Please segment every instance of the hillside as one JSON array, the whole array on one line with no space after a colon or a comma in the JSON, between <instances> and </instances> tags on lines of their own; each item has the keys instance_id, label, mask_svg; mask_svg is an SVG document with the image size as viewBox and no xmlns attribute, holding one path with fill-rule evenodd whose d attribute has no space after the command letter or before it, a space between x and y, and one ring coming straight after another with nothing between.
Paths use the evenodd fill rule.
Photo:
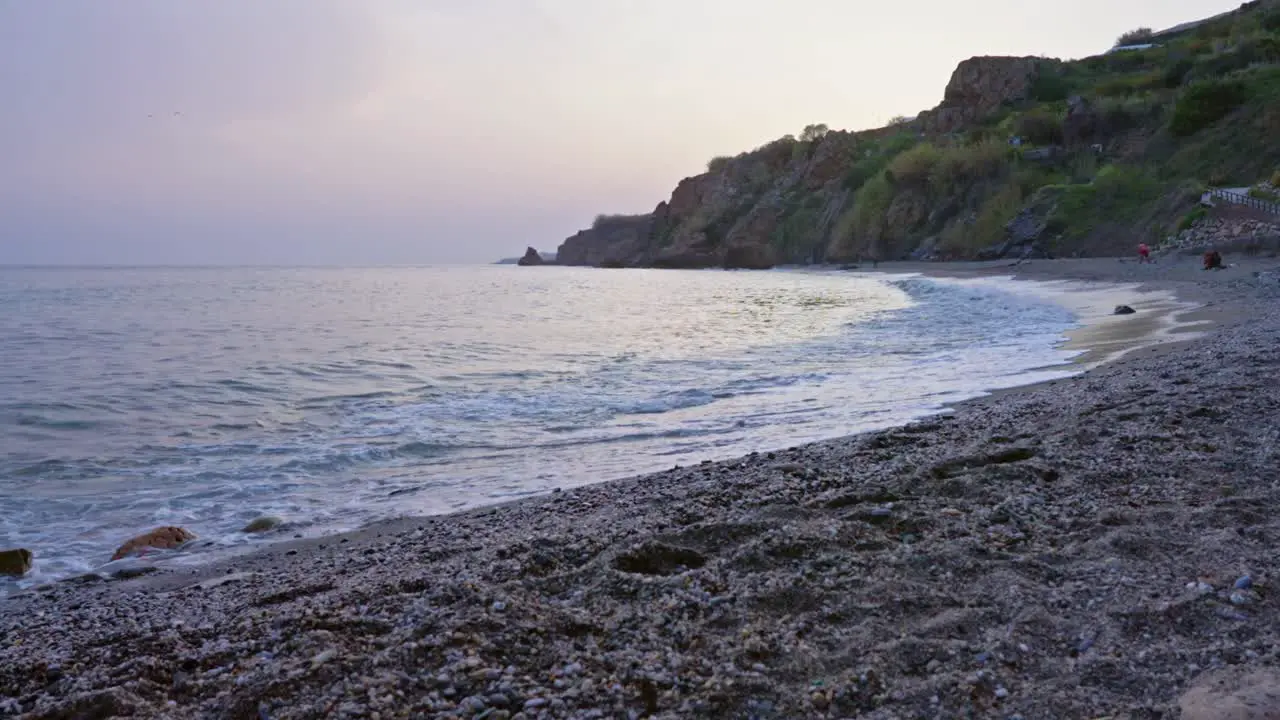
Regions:
<instances>
[{"instance_id":1,"label":"hillside","mask_svg":"<svg viewBox=\"0 0 1280 720\"><path fill-rule=\"evenodd\" d=\"M818 124L736 156L711 159L706 172L680 181L669 198L644 215L600 215L591 227L565 240L558 252L560 265L764 268L780 264L911 258L938 259L1039 255L1102 256L1128 254L1139 239L1155 243L1191 222L1198 198L1206 186L1250 186L1280 169L1280 0L1257 0L1227 14L1158 33L1141 32L1125 37L1126 44L1140 47L1073 61L1026 57L974 57L956 67L939 106L881 129L854 132L832 131Z\"/></svg>"}]
</instances>

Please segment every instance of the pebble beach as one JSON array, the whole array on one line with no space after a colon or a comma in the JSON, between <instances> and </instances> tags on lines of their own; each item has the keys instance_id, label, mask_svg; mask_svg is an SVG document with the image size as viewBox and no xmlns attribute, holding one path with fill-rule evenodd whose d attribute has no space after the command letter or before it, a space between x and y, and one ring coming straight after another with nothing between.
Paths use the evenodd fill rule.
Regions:
<instances>
[{"instance_id":1,"label":"pebble beach","mask_svg":"<svg viewBox=\"0 0 1280 720\"><path fill-rule=\"evenodd\" d=\"M1134 350L1072 378L994 394L909 426L593 485L453 515L397 520L319 539L283 540L262 550L197 566L172 565L130 578L69 580L40 586L0 601L0 718L642 718L1280 718L1280 564L1280 421L1280 259L1229 257L1226 271L1204 272L1198 258L1167 256L1152 266L1114 259L910 266L879 269L1143 284L1199 306L1195 336Z\"/></svg>"}]
</instances>

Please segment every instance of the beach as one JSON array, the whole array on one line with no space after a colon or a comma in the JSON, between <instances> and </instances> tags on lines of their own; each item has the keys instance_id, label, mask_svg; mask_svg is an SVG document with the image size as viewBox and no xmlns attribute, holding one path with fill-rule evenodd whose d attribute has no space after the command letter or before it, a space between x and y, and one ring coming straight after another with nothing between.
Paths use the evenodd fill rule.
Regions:
<instances>
[{"instance_id":1,"label":"beach","mask_svg":"<svg viewBox=\"0 0 1280 720\"><path fill-rule=\"evenodd\" d=\"M0 603L0 716L30 717L712 718L1173 718L1194 716L1195 697L1221 685L1256 690L1267 678L1249 674L1280 663L1280 604L1275 596L1280 416L1280 260L1229 257L1230 269L1204 273L1196 257L1164 257L1155 266L1108 259L953 264L882 264L879 270L1131 284L1179 298L1200 323L1151 347L1127 348L1123 332L1072 338L1086 348L1081 375L966 401L947 414L893 429L578 488L461 514L391 521L343 535L276 543L256 553L124 579L52 583ZM1144 320L1143 292L1133 290L1134 323Z\"/></svg>"}]
</instances>

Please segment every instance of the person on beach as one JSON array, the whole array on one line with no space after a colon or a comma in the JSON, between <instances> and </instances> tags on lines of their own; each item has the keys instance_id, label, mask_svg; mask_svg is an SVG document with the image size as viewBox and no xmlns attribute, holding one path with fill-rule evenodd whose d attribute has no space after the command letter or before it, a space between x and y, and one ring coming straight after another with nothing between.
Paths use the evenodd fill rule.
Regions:
<instances>
[{"instance_id":1,"label":"person on beach","mask_svg":"<svg viewBox=\"0 0 1280 720\"><path fill-rule=\"evenodd\" d=\"M1138 247L1139 261L1141 263L1146 263L1151 262L1150 255L1150 249L1148 245L1144 243L1140 243Z\"/></svg>"},{"instance_id":2,"label":"person on beach","mask_svg":"<svg viewBox=\"0 0 1280 720\"><path fill-rule=\"evenodd\" d=\"M1203 260L1204 270L1217 270L1224 269L1221 256L1217 250L1212 250L1204 253Z\"/></svg>"}]
</instances>

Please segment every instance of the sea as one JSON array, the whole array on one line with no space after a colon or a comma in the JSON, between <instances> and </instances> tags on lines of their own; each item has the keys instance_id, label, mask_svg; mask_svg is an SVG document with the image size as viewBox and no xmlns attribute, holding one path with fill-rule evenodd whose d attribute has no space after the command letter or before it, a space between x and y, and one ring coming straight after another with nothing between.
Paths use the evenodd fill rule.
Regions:
<instances>
[{"instance_id":1,"label":"sea","mask_svg":"<svg viewBox=\"0 0 1280 720\"><path fill-rule=\"evenodd\" d=\"M460 266L351 268L0 268L0 548L27 547L36 554L35 571L11 589L100 568L124 539L159 525L180 525L201 536L205 554L291 537L325 534L395 517L437 514L640 474L904 424L997 389L1068 376L1081 370L1064 340L1082 318L1041 286L1005 278L951 279L828 270L724 271L602 270L560 267ZM285 518L287 530L264 538L239 531L262 514Z\"/></svg>"}]
</instances>

